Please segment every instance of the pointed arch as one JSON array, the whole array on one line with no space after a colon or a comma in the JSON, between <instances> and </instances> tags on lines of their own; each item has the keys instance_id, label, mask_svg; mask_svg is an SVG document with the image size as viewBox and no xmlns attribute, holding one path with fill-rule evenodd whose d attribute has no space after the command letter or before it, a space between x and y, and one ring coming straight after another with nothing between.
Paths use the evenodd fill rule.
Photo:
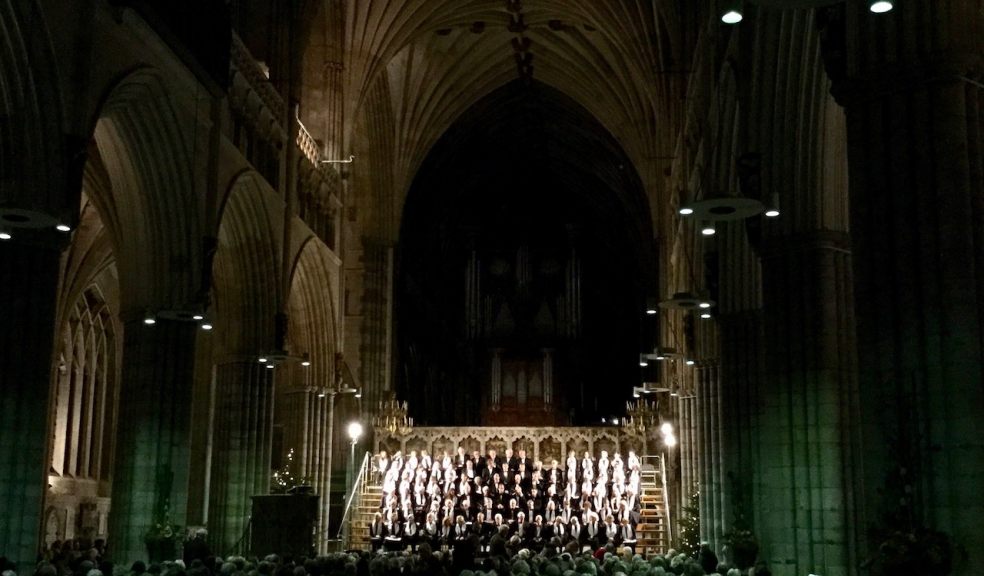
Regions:
<instances>
[{"instance_id":1,"label":"pointed arch","mask_svg":"<svg viewBox=\"0 0 984 576\"><path fill-rule=\"evenodd\" d=\"M281 303L280 261L280 215L283 209L281 200L270 192L259 175L251 170L243 172L232 181L224 198L219 220L218 247L213 265L214 309L217 317L215 333L220 343L220 353L256 355L274 347L275 318Z\"/></svg>"}]
</instances>

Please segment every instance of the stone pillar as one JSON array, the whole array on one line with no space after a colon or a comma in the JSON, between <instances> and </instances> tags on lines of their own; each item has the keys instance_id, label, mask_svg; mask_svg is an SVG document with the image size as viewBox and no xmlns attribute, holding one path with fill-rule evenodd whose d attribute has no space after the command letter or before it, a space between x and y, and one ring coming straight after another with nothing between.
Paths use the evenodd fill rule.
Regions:
<instances>
[{"instance_id":1,"label":"stone pillar","mask_svg":"<svg viewBox=\"0 0 984 576\"><path fill-rule=\"evenodd\" d=\"M273 385L275 369L268 368L254 359L227 362L216 366L216 388L213 451L209 506L209 526L212 551L218 554L227 554L247 550L248 542L241 542L252 511L252 496L265 494L269 492L273 417Z\"/></svg>"},{"instance_id":2,"label":"stone pillar","mask_svg":"<svg viewBox=\"0 0 984 576\"><path fill-rule=\"evenodd\" d=\"M54 243L28 243L15 239L0 242L0 327L0 478L0 550L17 565L21 573L32 571L38 549L44 489L47 478L48 405L50 393L55 314L55 292L58 282L59 250Z\"/></svg>"},{"instance_id":3,"label":"stone pillar","mask_svg":"<svg viewBox=\"0 0 984 576\"><path fill-rule=\"evenodd\" d=\"M190 457L191 403L194 375L195 342L198 329L196 324L160 319L152 326L144 325L141 313L124 316L124 342L113 482L109 533L110 551L115 562L127 562L148 558L144 538L153 524L169 518L173 525L186 525Z\"/></svg>"},{"instance_id":4,"label":"stone pillar","mask_svg":"<svg viewBox=\"0 0 984 576\"><path fill-rule=\"evenodd\" d=\"M725 408L722 404L722 387L719 375L720 371L716 364L703 364L695 370L697 398L696 402L699 426L696 446L700 455L699 459L701 534L701 540L709 543L713 549L720 550L720 541L724 530L725 512L729 489L723 458L724 447L723 442L724 413ZM681 501L688 498L691 494L681 494Z\"/></svg>"},{"instance_id":5,"label":"stone pillar","mask_svg":"<svg viewBox=\"0 0 984 576\"><path fill-rule=\"evenodd\" d=\"M835 94L847 113L851 213L864 451L864 498L868 525L878 528L869 535L868 548L873 555L888 529L907 531L922 527L943 531L969 555L969 561L955 567L955 574L972 574L984 561L984 533L979 526L984 510L984 440L979 431L984 395L984 147L984 87L980 80L984 19L978 3L914 0L896 3L895 10L877 18L859 5L828 13L825 52Z\"/></svg>"},{"instance_id":6,"label":"stone pillar","mask_svg":"<svg viewBox=\"0 0 984 576\"><path fill-rule=\"evenodd\" d=\"M764 337L764 369L755 424L758 437L756 475L754 479L756 525L762 544L759 557L768 560L775 574L854 574L860 561L856 549L856 528L862 523L857 515L855 475L860 466L857 450L857 387L855 375L850 243L846 232L818 232L772 238L763 251Z\"/></svg>"},{"instance_id":7,"label":"stone pillar","mask_svg":"<svg viewBox=\"0 0 984 576\"><path fill-rule=\"evenodd\" d=\"M363 246L364 269L362 303L363 312L360 354L361 358L361 381L364 388L363 393L366 406L375 407L380 400L385 400L391 387L390 370L392 343L393 250L390 244L365 240Z\"/></svg>"}]
</instances>

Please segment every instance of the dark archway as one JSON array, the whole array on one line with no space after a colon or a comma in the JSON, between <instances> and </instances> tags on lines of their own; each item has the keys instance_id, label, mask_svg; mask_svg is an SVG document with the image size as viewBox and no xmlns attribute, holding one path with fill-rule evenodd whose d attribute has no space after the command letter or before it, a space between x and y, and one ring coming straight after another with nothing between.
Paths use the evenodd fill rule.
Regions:
<instances>
[{"instance_id":1,"label":"dark archway","mask_svg":"<svg viewBox=\"0 0 984 576\"><path fill-rule=\"evenodd\" d=\"M637 363L645 297L655 283L655 259L649 207L640 179L617 142L587 111L559 91L542 84L510 83L484 98L461 117L434 147L415 178L403 213L396 281L397 389L418 423L436 425L472 425L583 424L620 411L640 378Z\"/></svg>"}]
</instances>

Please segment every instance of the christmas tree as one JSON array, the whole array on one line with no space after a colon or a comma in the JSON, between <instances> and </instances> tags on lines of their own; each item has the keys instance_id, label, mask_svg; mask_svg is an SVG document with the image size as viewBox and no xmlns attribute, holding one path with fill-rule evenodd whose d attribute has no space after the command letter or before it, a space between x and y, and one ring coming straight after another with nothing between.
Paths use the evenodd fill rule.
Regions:
<instances>
[{"instance_id":1,"label":"christmas tree","mask_svg":"<svg viewBox=\"0 0 984 576\"><path fill-rule=\"evenodd\" d=\"M682 513L679 521L678 540L677 549L682 553L684 553L696 559L700 550L700 495L699 486L695 486L693 493L689 496L688 505L682 507Z\"/></svg>"}]
</instances>

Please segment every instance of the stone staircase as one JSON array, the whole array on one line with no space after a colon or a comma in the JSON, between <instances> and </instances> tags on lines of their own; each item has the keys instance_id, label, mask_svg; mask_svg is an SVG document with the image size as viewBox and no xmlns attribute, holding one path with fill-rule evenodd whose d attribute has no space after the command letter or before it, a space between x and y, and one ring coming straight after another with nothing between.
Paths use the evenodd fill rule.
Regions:
<instances>
[{"instance_id":1,"label":"stone staircase","mask_svg":"<svg viewBox=\"0 0 984 576\"><path fill-rule=\"evenodd\" d=\"M641 554L645 557L655 554L664 554L669 548L669 536L665 497L662 484L656 471L650 467L645 467L641 475L640 518L636 528L637 543L636 552Z\"/></svg>"}]
</instances>

